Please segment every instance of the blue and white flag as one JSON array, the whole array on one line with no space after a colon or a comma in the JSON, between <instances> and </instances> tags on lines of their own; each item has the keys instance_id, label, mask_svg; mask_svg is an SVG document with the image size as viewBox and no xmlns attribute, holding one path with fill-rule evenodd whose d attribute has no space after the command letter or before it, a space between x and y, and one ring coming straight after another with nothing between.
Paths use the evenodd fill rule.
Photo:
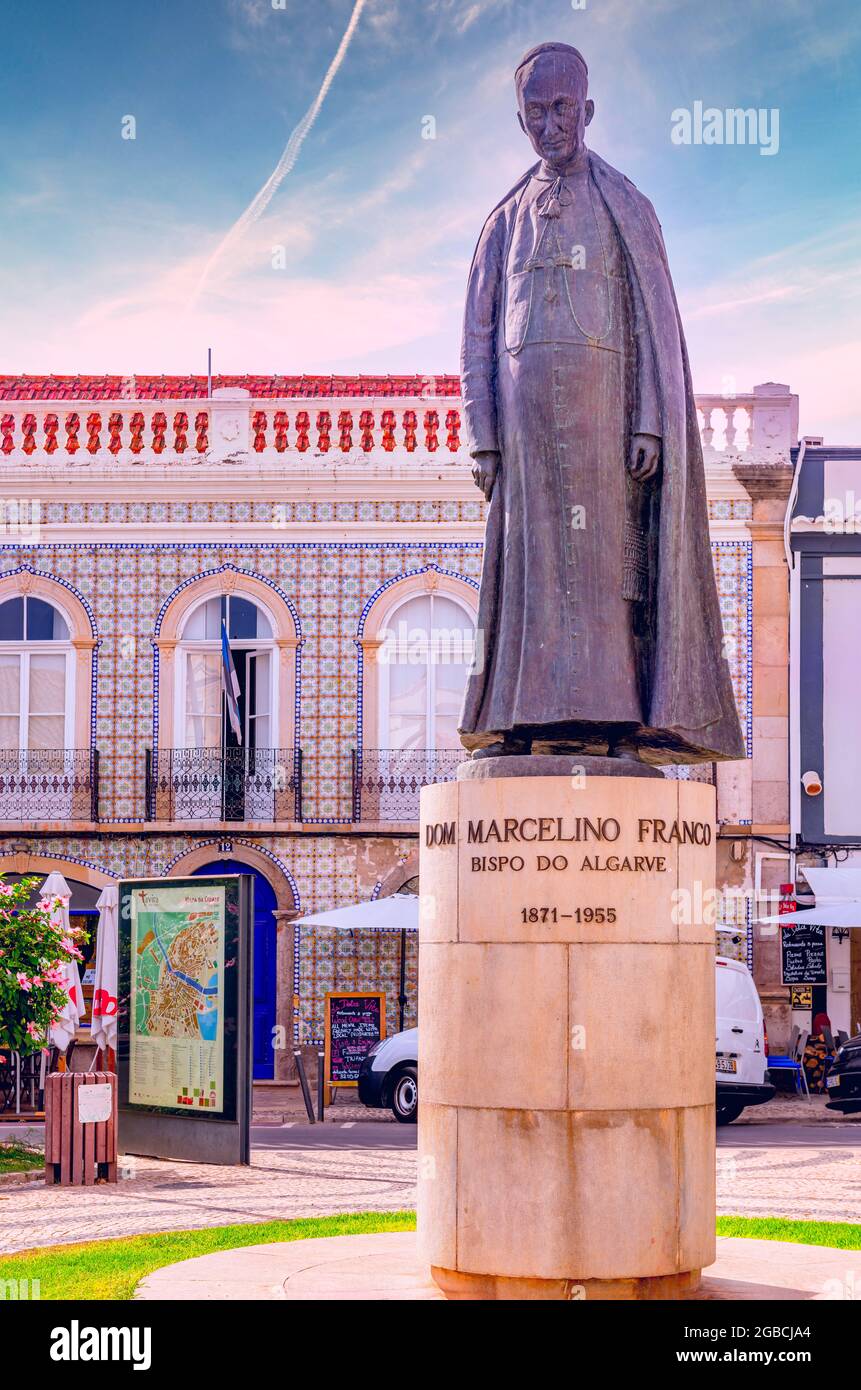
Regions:
<instances>
[{"instance_id":1,"label":"blue and white flag","mask_svg":"<svg viewBox=\"0 0 861 1390\"><path fill-rule=\"evenodd\" d=\"M225 693L227 709L231 727L241 747L242 741L241 725L238 706L238 697L240 693L240 687L229 644L225 621L222 619L221 641L222 653L222 681Z\"/></svg>"}]
</instances>

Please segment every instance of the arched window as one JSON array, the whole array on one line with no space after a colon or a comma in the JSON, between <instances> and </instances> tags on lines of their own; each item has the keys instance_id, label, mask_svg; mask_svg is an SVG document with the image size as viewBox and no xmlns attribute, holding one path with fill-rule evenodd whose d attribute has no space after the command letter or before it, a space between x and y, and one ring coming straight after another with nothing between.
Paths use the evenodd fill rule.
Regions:
<instances>
[{"instance_id":1,"label":"arched window","mask_svg":"<svg viewBox=\"0 0 861 1390\"><path fill-rule=\"evenodd\" d=\"M174 812L181 819L272 820L274 794L290 785L294 769L280 766L284 756L275 748L278 701L278 667L273 618L256 600L233 593L206 597L190 611L181 626L176 666L175 749L159 752L162 775L169 757L168 784L175 800Z\"/></svg>"},{"instance_id":2,"label":"arched window","mask_svg":"<svg viewBox=\"0 0 861 1390\"><path fill-rule=\"evenodd\" d=\"M377 656L379 668L379 748L395 750L418 749L430 751L461 750L457 724L475 641L475 617L465 602L447 593L427 592L408 597L388 614Z\"/></svg>"},{"instance_id":3,"label":"arched window","mask_svg":"<svg viewBox=\"0 0 861 1390\"><path fill-rule=\"evenodd\" d=\"M240 746L248 748L272 748L271 715L274 708L273 675L275 669L272 619L253 600L233 594L207 598L192 610L181 630L180 639L183 656L178 669L180 681L180 746L191 748L214 748ZM222 622L225 628L239 687L237 699L239 727L234 729L226 705L223 675Z\"/></svg>"},{"instance_id":4,"label":"arched window","mask_svg":"<svg viewBox=\"0 0 861 1390\"><path fill-rule=\"evenodd\" d=\"M0 749L7 751L61 751L70 748L74 723L73 651L69 623L58 608L41 598L21 595L0 603Z\"/></svg>"},{"instance_id":5,"label":"arched window","mask_svg":"<svg viewBox=\"0 0 861 1390\"><path fill-rule=\"evenodd\" d=\"M0 820L67 820L77 817L89 819L93 813L91 751L75 747L75 655L69 621L59 609L45 599L28 594L0 600Z\"/></svg>"},{"instance_id":6,"label":"arched window","mask_svg":"<svg viewBox=\"0 0 861 1390\"><path fill-rule=\"evenodd\" d=\"M386 585L367 612L359 640L363 655L362 741L353 758L353 819L379 821L416 821L421 786L451 778L465 755L456 730L468 672L472 665L477 641L474 590L463 580L430 567Z\"/></svg>"}]
</instances>

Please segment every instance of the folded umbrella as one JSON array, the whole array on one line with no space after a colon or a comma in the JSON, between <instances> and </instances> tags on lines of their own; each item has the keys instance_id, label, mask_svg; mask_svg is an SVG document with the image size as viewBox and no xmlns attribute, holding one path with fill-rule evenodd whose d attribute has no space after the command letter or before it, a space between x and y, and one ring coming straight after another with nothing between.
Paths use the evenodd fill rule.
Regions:
<instances>
[{"instance_id":1,"label":"folded umbrella","mask_svg":"<svg viewBox=\"0 0 861 1390\"><path fill-rule=\"evenodd\" d=\"M97 935L91 1033L92 1039L103 1051L116 1046L117 1022L118 962L117 934L118 918L118 889L116 885L108 885L102 891L97 902L99 917Z\"/></svg>"},{"instance_id":2,"label":"folded umbrella","mask_svg":"<svg viewBox=\"0 0 861 1390\"><path fill-rule=\"evenodd\" d=\"M59 971L62 977L62 986L66 993L66 1003L51 1027L49 1041L64 1053L76 1033L83 1009L83 999L78 968L75 961L65 961L60 964ZM40 892L40 899L48 905L52 921L63 929L67 937L70 930L69 907L71 892L63 876L56 871L47 876Z\"/></svg>"}]
</instances>

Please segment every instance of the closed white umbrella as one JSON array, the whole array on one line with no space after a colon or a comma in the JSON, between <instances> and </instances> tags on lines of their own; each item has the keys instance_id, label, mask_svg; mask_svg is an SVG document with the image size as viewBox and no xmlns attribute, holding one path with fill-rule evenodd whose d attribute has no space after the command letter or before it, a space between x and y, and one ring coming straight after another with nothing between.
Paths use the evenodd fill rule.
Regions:
<instances>
[{"instance_id":1,"label":"closed white umbrella","mask_svg":"<svg viewBox=\"0 0 861 1390\"><path fill-rule=\"evenodd\" d=\"M117 1023L118 957L117 935L118 929L118 889L116 885L108 885L102 891L97 901L99 916L97 935L91 1030L92 1039L103 1051L116 1046Z\"/></svg>"},{"instance_id":2,"label":"closed white umbrella","mask_svg":"<svg viewBox=\"0 0 861 1390\"><path fill-rule=\"evenodd\" d=\"M50 1030L50 1042L65 1052L77 1030L83 1007L83 1000L79 972L75 961L67 961L58 966L67 998L63 1009ZM69 907L71 892L65 878L59 872L52 872L45 880L40 893L41 900L49 904L52 921L63 929L67 936L70 930ZM58 905L51 905L57 897L63 900Z\"/></svg>"},{"instance_id":3,"label":"closed white umbrella","mask_svg":"<svg viewBox=\"0 0 861 1390\"><path fill-rule=\"evenodd\" d=\"M399 931L401 935L400 954L399 1028L403 1031L406 1000L405 977L406 932L418 930L419 900L417 895L402 893L341 908L337 908L296 919L299 925L329 927L341 930L384 931Z\"/></svg>"}]
</instances>

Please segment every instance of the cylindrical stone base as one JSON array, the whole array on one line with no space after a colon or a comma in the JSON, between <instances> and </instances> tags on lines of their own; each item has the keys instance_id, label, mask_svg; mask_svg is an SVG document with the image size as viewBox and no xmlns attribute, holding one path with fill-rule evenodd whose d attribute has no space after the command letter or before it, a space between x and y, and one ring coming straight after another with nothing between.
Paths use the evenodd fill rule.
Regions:
<instances>
[{"instance_id":1,"label":"cylindrical stone base","mask_svg":"<svg viewBox=\"0 0 861 1390\"><path fill-rule=\"evenodd\" d=\"M448 1298L661 1298L685 1296L715 1257L714 1142L714 789L708 785L640 777L582 776L484 777L423 789L421 821L419 1007L419 1251Z\"/></svg>"}]
</instances>

